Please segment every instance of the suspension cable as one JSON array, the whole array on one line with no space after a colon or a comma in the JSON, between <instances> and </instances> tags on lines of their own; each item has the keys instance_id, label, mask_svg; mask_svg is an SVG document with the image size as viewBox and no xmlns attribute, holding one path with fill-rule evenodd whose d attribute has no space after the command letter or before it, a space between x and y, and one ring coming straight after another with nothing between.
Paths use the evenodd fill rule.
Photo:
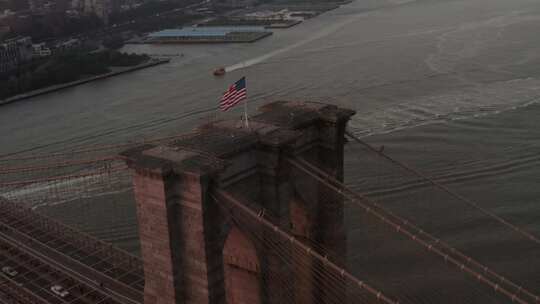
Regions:
<instances>
[{"instance_id":1,"label":"suspension cable","mask_svg":"<svg viewBox=\"0 0 540 304\"><path fill-rule=\"evenodd\" d=\"M486 215L494 219L500 223L506 226L540 246L540 239L532 234L513 224L492 212L480 206L471 200L457 193L434 179L404 163L389 156L382 151L380 151L356 136L349 131L345 131L345 134L358 143L369 149L369 150L386 159L392 163L406 170L427 181L441 190L462 202L476 209Z\"/></svg>"},{"instance_id":2,"label":"suspension cable","mask_svg":"<svg viewBox=\"0 0 540 304\"><path fill-rule=\"evenodd\" d=\"M0 182L0 187L6 187L19 186L30 185L30 184L46 182L81 178L93 176L98 176L102 174L107 173L126 172L128 168L122 167L114 167L109 170L98 171L89 173L82 174L64 175L41 178L31 180L27 180L11 182Z\"/></svg>"},{"instance_id":3,"label":"suspension cable","mask_svg":"<svg viewBox=\"0 0 540 304\"><path fill-rule=\"evenodd\" d=\"M435 244L440 244L440 246L448 250L453 254L455 254L467 262L479 268L485 273L493 276L503 284L505 283L516 289L518 294L521 293L531 298L535 301L540 303L540 297L508 279L492 270L475 259L467 255L446 243L440 239L428 233L410 221L385 208L379 204L371 200L366 196L360 193L358 193L349 189L344 185L322 170L305 160L297 158L296 160L307 167L325 177L328 182L333 182L352 195L358 198L358 199L368 201L371 205L375 206L384 212L390 215L398 221L414 230L417 233L424 236L430 240Z\"/></svg>"},{"instance_id":4,"label":"suspension cable","mask_svg":"<svg viewBox=\"0 0 540 304\"><path fill-rule=\"evenodd\" d=\"M338 273L344 278L348 279L353 282L358 286L371 294L381 301L388 304L399 304L399 303L387 297L380 291L360 280L346 270L341 268L331 261L321 255L314 250L297 239L293 236L284 231L263 217L262 217L229 194L229 193L222 190L216 190L217 194L240 210L257 220L262 224L273 231L282 238L305 251L309 255ZM214 200L219 201L214 196ZM525 304L526 302L521 303Z\"/></svg>"},{"instance_id":5,"label":"suspension cable","mask_svg":"<svg viewBox=\"0 0 540 304\"><path fill-rule=\"evenodd\" d=\"M97 163L101 163L109 161L117 161L125 159L121 156L111 156L109 157L104 157L100 158L83 160L73 161L67 161L56 163L52 163L45 166L36 166L14 167L0 167L0 174L5 174L18 173L29 172L42 171L50 169L55 169L68 167L75 166L79 166L92 164Z\"/></svg>"},{"instance_id":6,"label":"suspension cable","mask_svg":"<svg viewBox=\"0 0 540 304\"><path fill-rule=\"evenodd\" d=\"M26 156L0 155L0 162L15 161L31 160L51 158L60 157L69 155L104 151L109 150L113 150L123 148L127 148L132 147L138 145L149 144L163 141L167 141L177 139L189 138L201 133L199 131L195 131L189 133L145 140L141 142L124 143L111 145L102 145L84 146L76 150L66 152L48 153Z\"/></svg>"},{"instance_id":7,"label":"suspension cable","mask_svg":"<svg viewBox=\"0 0 540 304\"><path fill-rule=\"evenodd\" d=\"M450 255L437 248L433 244L421 239L415 234L388 218L390 215L383 209L374 205L372 201L365 197L360 200L355 196L350 193L357 193L351 190L340 182L329 176L325 177L340 186L331 185L326 179L319 176L308 169L295 160L288 158L288 161L297 168L311 176L326 186L345 198L349 199L368 213L370 213L386 224L394 228L397 232L402 234L444 259L445 261L455 265L459 269L477 279L477 280L490 286L497 292L504 295L513 301L522 304L526 304L527 302L505 288L502 287L497 283L474 270Z\"/></svg>"}]
</instances>

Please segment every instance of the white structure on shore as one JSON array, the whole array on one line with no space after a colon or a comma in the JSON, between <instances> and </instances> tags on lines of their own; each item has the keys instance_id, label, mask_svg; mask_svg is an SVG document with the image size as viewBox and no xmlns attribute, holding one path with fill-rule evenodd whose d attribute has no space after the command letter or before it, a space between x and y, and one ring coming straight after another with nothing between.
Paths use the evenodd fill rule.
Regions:
<instances>
[{"instance_id":1,"label":"white structure on shore","mask_svg":"<svg viewBox=\"0 0 540 304\"><path fill-rule=\"evenodd\" d=\"M47 47L45 43L39 43L37 44L33 44L33 57L38 58L43 57L47 57L52 55L52 53L51 49Z\"/></svg>"},{"instance_id":2,"label":"white structure on shore","mask_svg":"<svg viewBox=\"0 0 540 304\"><path fill-rule=\"evenodd\" d=\"M32 60L33 54L32 41L31 37L20 37L6 40L0 44L0 73L5 73L11 71L15 69L22 63Z\"/></svg>"}]
</instances>

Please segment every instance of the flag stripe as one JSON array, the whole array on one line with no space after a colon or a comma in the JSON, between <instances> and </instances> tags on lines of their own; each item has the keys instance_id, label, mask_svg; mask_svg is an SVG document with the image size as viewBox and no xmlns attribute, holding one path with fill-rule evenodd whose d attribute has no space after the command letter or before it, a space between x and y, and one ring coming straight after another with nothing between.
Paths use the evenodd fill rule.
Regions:
<instances>
[{"instance_id":1,"label":"flag stripe","mask_svg":"<svg viewBox=\"0 0 540 304\"><path fill-rule=\"evenodd\" d=\"M227 104L221 105L222 109L228 109L234 106L246 98L240 98L238 99L233 102L231 102Z\"/></svg>"},{"instance_id":2,"label":"flag stripe","mask_svg":"<svg viewBox=\"0 0 540 304\"><path fill-rule=\"evenodd\" d=\"M239 99L234 102L228 103L230 104L225 104L220 107L223 109L228 109L234 106L243 100L245 99Z\"/></svg>"},{"instance_id":3,"label":"flag stripe","mask_svg":"<svg viewBox=\"0 0 540 304\"><path fill-rule=\"evenodd\" d=\"M222 101L225 101L236 96L241 93L246 93L246 89L245 88L238 91L230 92L228 92L223 96Z\"/></svg>"},{"instance_id":4,"label":"flag stripe","mask_svg":"<svg viewBox=\"0 0 540 304\"><path fill-rule=\"evenodd\" d=\"M223 96L223 98L226 98L230 95L235 93L236 91L233 89L229 88L229 89Z\"/></svg>"},{"instance_id":5,"label":"flag stripe","mask_svg":"<svg viewBox=\"0 0 540 304\"><path fill-rule=\"evenodd\" d=\"M233 102L239 97L245 97L246 95L246 90L244 89L240 91L234 94L235 95L230 95L229 97L222 99L222 103L225 104L227 104Z\"/></svg>"},{"instance_id":6,"label":"flag stripe","mask_svg":"<svg viewBox=\"0 0 540 304\"><path fill-rule=\"evenodd\" d=\"M246 96L241 96L235 99L230 101L230 102L223 104L224 107L231 107L237 104L246 98L244 97Z\"/></svg>"},{"instance_id":7,"label":"flag stripe","mask_svg":"<svg viewBox=\"0 0 540 304\"><path fill-rule=\"evenodd\" d=\"M226 111L239 103L243 100L247 99L247 90L245 84L245 77L239 80L229 87L227 91L223 95L221 99L219 107L222 111Z\"/></svg>"}]
</instances>

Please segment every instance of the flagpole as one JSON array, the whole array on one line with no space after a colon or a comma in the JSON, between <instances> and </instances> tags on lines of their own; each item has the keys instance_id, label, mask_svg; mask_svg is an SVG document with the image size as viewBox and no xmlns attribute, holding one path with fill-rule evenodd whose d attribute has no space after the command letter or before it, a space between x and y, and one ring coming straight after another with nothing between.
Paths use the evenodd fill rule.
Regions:
<instances>
[{"instance_id":1,"label":"flagpole","mask_svg":"<svg viewBox=\"0 0 540 304\"><path fill-rule=\"evenodd\" d=\"M249 129L249 125L248 108L248 97L246 93L246 96L244 104L244 108L245 124L246 129ZM245 75L244 77L244 81L246 88L247 86L247 82L246 84Z\"/></svg>"},{"instance_id":2,"label":"flagpole","mask_svg":"<svg viewBox=\"0 0 540 304\"><path fill-rule=\"evenodd\" d=\"M248 130L249 128L248 111L248 100L246 97L244 104L244 112L245 126Z\"/></svg>"}]
</instances>

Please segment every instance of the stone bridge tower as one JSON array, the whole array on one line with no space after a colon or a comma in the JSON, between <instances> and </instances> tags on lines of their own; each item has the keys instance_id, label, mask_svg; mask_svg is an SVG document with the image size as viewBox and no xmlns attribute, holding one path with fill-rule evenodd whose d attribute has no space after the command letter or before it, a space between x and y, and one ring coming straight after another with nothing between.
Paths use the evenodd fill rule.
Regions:
<instances>
[{"instance_id":1,"label":"stone bridge tower","mask_svg":"<svg viewBox=\"0 0 540 304\"><path fill-rule=\"evenodd\" d=\"M238 122L222 121L203 126L195 134L164 145L146 145L124 152L133 175L142 254L145 273L145 304L164 303L207 304L279 304L287 296L285 292L293 292L296 303L311 304L315 296L324 302L324 291L312 288L309 281L297 276L294 269L285 269L281 267L276 253L255 241L252 233L258 227L241 227L232 220L213 198L212 189L222 189L254 207L263 208L283 228L303 240L315 240L329 250L331 255L341 263L345 263L346 243L343 209L340 198L293 168L286 160L289 155L301 156L340 180L343 180L343 151L345 127L353 111L326 104L301 102L275 102L262 107L260 113L250 119L250 130L241 127ZM278 280L264 280L271 274L275 277L295 278L293 287Z\"/></svg>"}]
</instances>

